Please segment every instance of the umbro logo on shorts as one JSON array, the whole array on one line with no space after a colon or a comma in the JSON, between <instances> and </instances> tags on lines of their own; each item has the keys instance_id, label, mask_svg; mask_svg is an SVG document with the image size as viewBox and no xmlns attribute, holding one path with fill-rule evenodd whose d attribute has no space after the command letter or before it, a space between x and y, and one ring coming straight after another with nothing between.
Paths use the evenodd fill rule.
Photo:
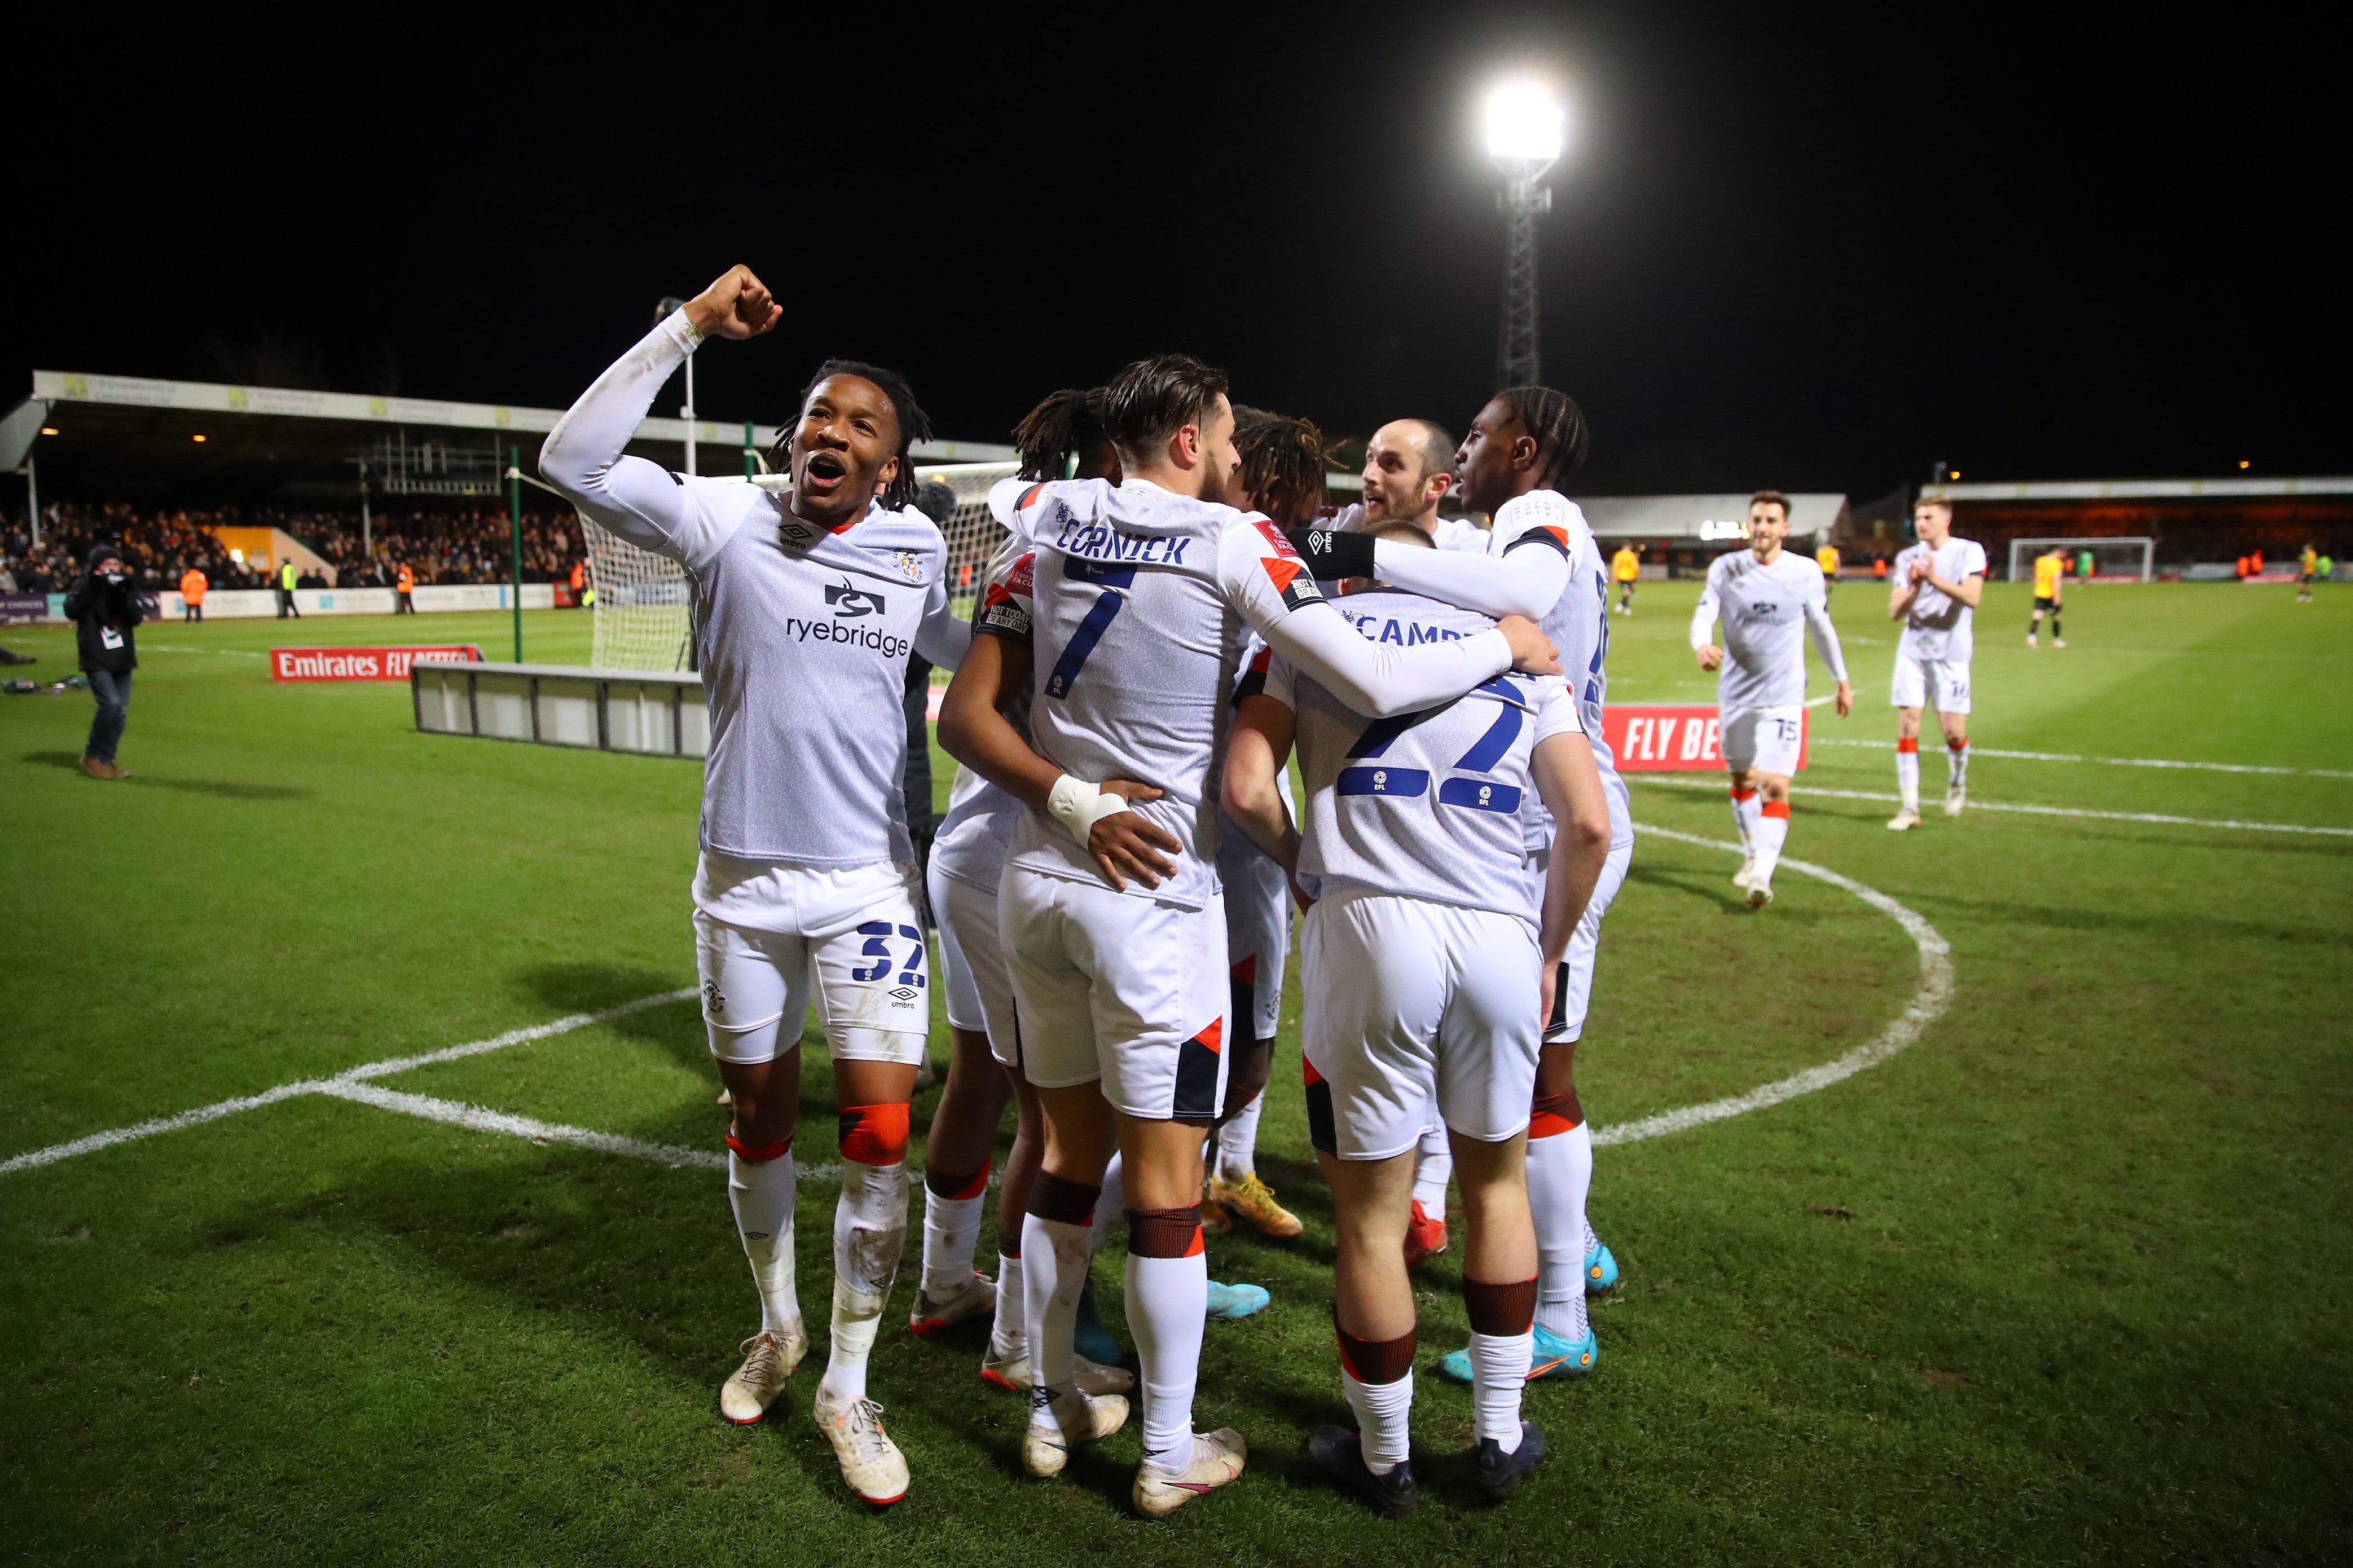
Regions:
<instances>
[{"instance_id":1,"label":"umbro logo on shorts","mask_svg":"<svg viewBox=\"0 0 2353 1568\"><path fill-rule=\"evenodd\" d=\"M887 994L902 1002L913 1002L919 998L920 993L912 988L902 985L892 989Z\"/></svg>"}]
</instances>

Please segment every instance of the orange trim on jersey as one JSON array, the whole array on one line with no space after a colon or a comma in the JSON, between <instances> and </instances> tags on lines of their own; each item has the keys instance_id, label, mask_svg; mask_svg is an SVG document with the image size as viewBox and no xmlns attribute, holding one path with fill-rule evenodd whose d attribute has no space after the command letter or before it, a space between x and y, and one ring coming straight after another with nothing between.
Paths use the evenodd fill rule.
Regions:
<instances>
[{"instance_id":1,"label":"orange trim on jersey","mask_svg":"<svg viewBox=\"0 0 2353 1568\"><path fill-rule=\"evenodd\" d=\"M1761 808L1761 815L1766 817L1788 820L1789 816L1789 805L1785 801L1771 801L1764 804Z\"/></svg>"},{"instance_id":2,"label":"orange trim on jersey","mask_svg":"<svg viewBox=\"0 0 2353 1568\"><path fill-rule=\"evenodd\" d=\"M745 1144L738 1139L734 1126L731 1124L725 1139L727 1147L741 1158L756 1163L766 1163L781 1157L791 1151L794 1136L790 1133L781 1140L766 1145L754 1146Z\"/></svg>"},{"instance_id":3,"label":"orange trim on jersey","mask_svg":"<svg viewBox=\"0 0 2353 1568\"><path fill-rule=\"evenodd\" d=\"M1303 1073L1304 1086L1311 1087L1323 1083L1324 1079L1318 1070L1303 1055Z\"/></svg>"},{"instance_id":4,"label":"orange trim on jersey","mask_svg":"<svg viewBox=\"0 0 2353 1568\"><path fill-rule=\"evenodd\" d=\"M1271 647L1261 647L1254 657L1249 668L1250 672L1262 675L1267 674L1271 668Z\"/></svg>"},{"instance_id":5,"label":"orange trim on jersey","mask_svg":"<svg viewBox=\"0 0 2353 1568\"><path fill-rule=\"evenodd\" d=\"M1555 525L1537 525L1527 531L1535 532L1542 532L1554 538L1566 552L1568 545L1568 535L1564 528Z\"/></svg>"},{"instance_id":6,"label":"orange trim on jersey","mask_svg":"<svg viewBox=\"0 0 2353 1568\"><path fill-rule=\"evenodd\" d=\"M906 1103L842 1107L838 1119L839 1152L844 1158L871 1166L885 1167L902 1162L910 1137L910 1108Z\"/></svg>"},{"instance_id":7,"label":"orange trim on jersey","mask_svg":"<svg viewBox=\"0 0 2353 1568\"><path fill-rule=\"evenodd\" d=\"M1261 563L1279 592L1287 591L1304 568L1295 560L1289 561L1261 558Z\"/></svg>"},{"instance_id":8,"label":"orange trim on jersey","mask_svg":"<svg viewBox=\"0 0 2353 1568\"><path fill-rule=\"evenodd\" d=\"M1255 985L1259 956L1254 952L1245 956L1242 960L1229 966L1230 979L1247 985Z\"/></svg>"},{"instance_id":9,"label":"orange trim on jersey","mask_svg":"<svg viewBox=\"0 0 2353 1568\"><path fill-rule=\"evenodd\" d=\"M1220 1053L1224 1019L1219 1018L1211 1021L1192 1038L1212 1053Z\"/></svg>"},{"instance_id":10,"label":"orange trim on jersey","mask_svg":"<svg viewBox=\"0 0 2353 1568\"><path fill-rule=\"evenodd\" d=\"M1021 495L1016 505L1015 510L1025 510L1033 505L1045 487L1045 481L1034 485Z\"/></svg>"}]
</instances>

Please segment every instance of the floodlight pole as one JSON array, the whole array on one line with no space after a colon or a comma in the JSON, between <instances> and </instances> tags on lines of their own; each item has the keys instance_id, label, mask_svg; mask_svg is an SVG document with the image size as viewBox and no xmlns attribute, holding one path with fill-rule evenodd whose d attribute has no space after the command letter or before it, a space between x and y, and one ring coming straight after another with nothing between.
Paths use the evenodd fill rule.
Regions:
<instances>
[{"instance_id":1,"label":"floodlight pole","mask_svg":"<svg viewBox=\"0 0 2353 1568\"><path fill-rule=\"evenodd\" d=\"M523 662L522 643L522 623L521 612L521 590L522 584L522 530L520 500L521 479L519 465L519 446L510 445L508 468L511 508L511 530L512 556L513 605L512 609L514 663Z\"/></svg>"},{"instance_id":2,"label":"floodlight pole","mask_svg":"<svg viewBox=\"0 0 2353 1568\"><path fill-rule=\"evenodd\" d=\"M1497 195L1498 206L1505 218L1504 278L1496 374L1497 389L1540 384L1538 259L1535 220L1551 209L1552 192L1539 184L1553 165L1553 160L1503 158L1506 188Z\"/></svg>"}]
</instances>

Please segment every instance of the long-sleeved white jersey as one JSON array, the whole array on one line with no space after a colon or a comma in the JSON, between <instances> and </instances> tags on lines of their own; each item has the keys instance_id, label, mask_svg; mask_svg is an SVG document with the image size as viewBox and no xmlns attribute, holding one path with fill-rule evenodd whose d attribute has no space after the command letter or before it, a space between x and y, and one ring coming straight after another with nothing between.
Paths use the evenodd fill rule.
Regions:
<instances>
[{"instance_id":1,"label":"long-sleeved white jersey","mask_svg":"<svg viewBox=\"0 0 2353 1568\"><path fill-rule=\"evenodd\" d=\"M1968 663L1973 658L1973 612L1971 607L1923 580L1911 605L1898 644L1899 658ZM1893 581L1903 583L1914 563L1926 560L1939 577L1957 584L1972 575L1983 576L1988 571L1986 552L1978 542L1949 537L1942 547L1932 551L1925 542L1917 542L1900 552L1893 565Z\"/></svg>"},{"instance_id":2,"label":"long-sleeved white jersey","mask_svg":"<svg viewBox=\"0 0 2353 1568\"><path fill-rule=\"evenodd\" d=\"M1335 613L1282 534L1266 519L1131 479L1117 488L1101 480L999 484L990 502L1015 538L993 573L979 629L1031 640L1034 666L1031 730L1037 752L1067 773L1092 783L1118 777L1155 785L1165 795L1134 809L1177 838L1176 871L1155 890L1130 881L1130 895L1199 909L1220 890L1214 863L1223 816L1213 785L1220 779L1233 686L1249 629L1355 710L1377 717L1446 702L1510 668L1508 642L1493 629L1409 649L1367 644ZM1102 876L1085 851L1058 823L1032 810L1016 827L1009 863L1050 875L1098 882Z\"/></svg>"},{"instance_id":3,"label":"long-sleeved white jersey","mask_svg":"<svg viewBox=\"0 0 2353 1568\"><path fill-rule=\"evenodd\" d=\"M832 532L791 514L788 498L742 482L679 475L623 452L661 387L701 341L681 312L674 313L600 376L551 432L541 452L541 473L591 519L633 543L681 563L691 584L712 732L701 825L702 848L739 858L839 868L913 860L901 788L907 743L902 697L910 650L951 669L960 663L971 629L948 613L941 533L922 513L873 506L858 521Z\"/></svg>"},{"instance_id":4,"label":"long-sleeved white jersey","mask_svg":"<svg viewBox=\"0 0 2353 1568\"><path fill-rule=\"evenodd\" d=\"M1375 548L1380 578L1404 589L1494 616L1517 613L1535 620L1556 649L1595 758L1609 808L1613 846L1631 846L1630 796L1604 737L1609 627L1606 572L1581 508L1556 491L1541 489L1505 501L1484 533L1468 528L1440 536L1440 549L1433 552L1384 541ZM1531 793L1522 804L1525 847L1532 854L1548 848L1556 827L1543 801Z\"/></svg>"},{"instance_id":5,"label":"long-sleeved white jersey","mask_svg":"<svg viewBox=\"0 0 2353 1568\"><path fill-rule=\"evenodd\" d=\"M1298 869L1302 888L1316 898L1348 889L1491 910L1540 925L1535 883L1526 872L1524 801L1536 794L1529 770L1534 747L1553 734L1582 731L1577 705L1561 677L1499 676L1449 703L1372 721L1343 706L1317 683L1278 657L1271 665L1263 694L1293 710L1306 804ZM1493 625L1485 616L1397 590L1378 588L1349 597L1343 605L1366 640L1425 646L1470 635Z\"/></svg>"},{"instance_id":6,"label":"long-sleeved white jersey","mask_svg":"<svg viewBox=\"0 0 2353 1568\"><path fill-rule=\"evenodd\" d=\"M1824 574L1817 562L1783 550L1769 563L1759 561L1752 550L1741 549L1719 555L1711 564L1690 625L1690 644L1694 649L1710 645L1715 623L1722 622L1725 656L1719 673L1718 711L1726 714L1746 710L1800 706L1806 699L1804 634L1810 628L1820 658L1835 681L1848 679L1839 637L1828 613Z\"/></svg>"}]
</instances>

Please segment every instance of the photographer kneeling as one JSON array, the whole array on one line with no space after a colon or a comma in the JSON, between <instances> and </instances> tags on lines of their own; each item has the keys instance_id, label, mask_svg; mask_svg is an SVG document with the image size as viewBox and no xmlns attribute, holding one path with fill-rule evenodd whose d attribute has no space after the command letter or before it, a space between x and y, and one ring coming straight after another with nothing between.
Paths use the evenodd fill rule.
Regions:
<instances>
[{"instance_id":1,"label":"photographer kneeling","mask_svg":"<svg viewBox=\"0 0 2353 1568\"><path fill-rule=\"evenodd\" d=\"M113 761L126 721L133 671L137 664L133 628L142 617L141 608L115 546L99 545L90 552L90 572L67 595L63 612L77 624L79 667L87 674L98 708L80 764L89 777L121 780L131 775Z\"/></svg>"}]
</instances>

